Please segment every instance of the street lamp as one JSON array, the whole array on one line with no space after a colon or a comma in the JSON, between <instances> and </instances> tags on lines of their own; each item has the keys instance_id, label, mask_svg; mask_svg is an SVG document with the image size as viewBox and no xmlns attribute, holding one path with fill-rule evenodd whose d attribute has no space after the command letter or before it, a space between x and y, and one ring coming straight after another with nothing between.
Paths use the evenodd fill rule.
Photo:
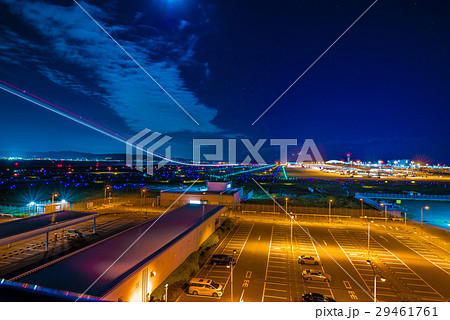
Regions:
<instances>
[{"instance_id":1,"label":"street lamp","mask_svg":"<svg viewBox=\"0 0 450 320\"><path fill-rule=\"evenodd\" d=\"M404 215L404 226L406 230L406 223L407 217L407 213L405 210Z\"/></svg>"},{"instance_id":2,"label":"street lamp","mask_svg":"<svg viewBox=\"0 0 450 320\"><path fill-rule=\"evenodd\" d=\"M107 191L108 190L110 189L110 186L106 186L104 190L104 203L106 203Z\"/></svg>"},{"instance_id":3,"label":"street lamp","mask_svg":"<svg viewBox=\"0 0 450 320\"><path fill-rule=\"evenodd\" d=\"M54 202L54 198L58 196L58 193L53 193L52 196L52 205Z\"/></svg>"},{"instance_id":4,"label":"street lamp","mask_svg":"<svg viewBox=\"0 0 450 320\"><path fill-rule=\"evenodd\" d=\"M369 220L367 216L366 216L368 223L368 256L370 256L370 224L374 221Z\"/></svg>"},{"instance_id":5,"label":"street lamp","mask_svg":"<svg viewBox=\"0 0 450 320\"><path fill-rule=\"evenodd\" d=\"M426 207L422 207L421 210L421 228L423 228L423 209L429 210L430 207L428 206L424 206Z\"/></svg>"},{"instance_id":6,"label":"street lamp","mask_svg":"<svg viewBox=\"0 0 450 320\"><path fill-rule=\"evenodd\" d=\"M273 199L273 212L275 215L275 204L276 200L275 202L276 195L274 194L272 195Z\"/></svg>"},{"instance_id":7,"label":"street lamp","mask_svg":"<svg viewBox=\"0 0 450 320\"><path fill-rule=\"evenodd\" d=\"M363 212L364 214L363 208L364 202L363 198L358 199L361 201L361 217L365 216L364 215Z\"/></svg>"},{"instance_id":8,"label":"street lamp","mask_svg":"<svg viewBox=\"0 0 450 320\"><path fill-rule=\"evenodd\" d=\"M31 208L33 207L33 215L35 213L34 210L35 212L34 208L35 202L33 201L28 204L29 208L29 216L31 212Z\"/></svg>"},{"instance_id":9,"label":"street lamp","mask_svg":"<svg viewBox=\"0 0 450 320\"><path fill-rule=\"evenodd\" d=\"M143 210L143 206L145 205L145 195L146 189L144 188L140 190L142 191L140 193L141 199L141 214Z\"/></svg>"},{"instance_id":10,"label":"street lamp","mask_svg":"<svg viewBox=\"0 0 450 320\"><path fill-rule=\"evenodd\" d=\"M293 218L292 213L291 211L290 220L290 225L291 241L291 251L293 254Z\"/></svg>"},{"instance_id":11,"label":"street lamp","mask_svg":"<svg viewBox=\"0 0 450 320\"><path fill-rule=\"evenodd\" d=\"M333 201L333 199L329 199L329 222L331 225L331 205Z\"/></svg>"},{"instance_id":12,"label":"street lamp","mask_svg":"<svg viewBox=\"0 0 450 320\"><path fill-rule=\"evenodd\" d=\"M234 261L234 255L235 255L237 251L235 250L233 250L233 253L231 261L229 267L230 265L230 269L231 277L230 275L231 293L231 302L233 302L233 277Z\"/></svg>"},{"instance_id":13,"label":"street lamp","mask_svg":"<svg viewBox=\"0 0 450 320\"><path fill-rule=\"evenodd\" d=\"M166 282L165 287L165 302L168 302L168 285Z\"/></svg>"},{"instance_id":14,"label":"street lamp","mask_svg":"<svg viewBox=\"0 0 450 320\"><path fill-rule=\"evenodd\" d=\"M380 206L383 207L384 207L385 211L385 225L387 221L387 205L383 203L380 203Z\"/></svg>"},{"instance_id":15,"label":"street lamp","mask_svg":"<svg viewBox=\"0 0 450 320\"><path fill-rule=\"evenodd\" d=\"M371 265L373 271L374 277L374 302L377 302L376 295L377 295L376 278L376 273L373 265L371 260L368 259L367 262L367 264ZM383 283L386 279L384 277L380 277L380 279Z\"/></svg>"},{"instance_id":16,"label":"street lamp","mask_svg":"<svg viewBox=\"0 0 450 320\"><path fill-rule=\"evenodd\" d=\"M286 206L285 204L286 208L286 214L288 211L288 199L290 198L286 197L285 196L285 200Z\"/></svg>"}]
</instances>

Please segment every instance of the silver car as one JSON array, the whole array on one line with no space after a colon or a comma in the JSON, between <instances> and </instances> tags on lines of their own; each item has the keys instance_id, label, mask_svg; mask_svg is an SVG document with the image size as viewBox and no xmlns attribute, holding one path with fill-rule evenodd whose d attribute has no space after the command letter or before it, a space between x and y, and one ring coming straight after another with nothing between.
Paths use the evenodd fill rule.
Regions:
<instances>
[{"instance_id":1,"label":"silver car","mask_svg":"<svg viewBox=\"0 0 450 320\"><path fill-rule=\"evenodd\" d=\"M315 280L328 282L331 281L331 275L330 275L319 270L312 270L308 269L303 271L302 274L303 279L308 280Z\"/></svg>"},{"instance_id":2,"label":"silver car","mask_svg":"<svg viewBox=\"0 0 450 320\"><path fill-rule=\"evenodd\" d=\"M320 261L313 256L302 255L298 257L298 263L304 265L302 264L319 265Z\"/></svg>"}]
</instances>

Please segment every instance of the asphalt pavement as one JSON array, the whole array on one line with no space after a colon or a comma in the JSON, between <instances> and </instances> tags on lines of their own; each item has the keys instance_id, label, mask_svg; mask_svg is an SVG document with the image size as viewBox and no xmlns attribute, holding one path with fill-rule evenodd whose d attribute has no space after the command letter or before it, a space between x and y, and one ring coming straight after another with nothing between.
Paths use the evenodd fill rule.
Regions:
<instances>
[{"instance_id":1,"label":"asphalt pavement","mask_svg":"<svg viewBox=\"0 0 450 320\"><path fill-rule=\"evenodd\" d=\"M352 301L365 302L374 300L374 281L376 275L376 301L450 301L450 263L446 254L440 249L418 239L400 228L396 228L377 223L372 223L369 239L367 224L336 224L303 222L298 224L294 222L292 229L288 223L280 220L268 222L252 220L241 220L217 248L216 253L232 254L235 249L237 261L233 271L233 301L252 302L284 302L301 301L302 294L313 292L321 293L338 301ZM231 269L226 267L207 264L194 276L209 278L225 286L223 296L213 301L231 301ZM302 279L302 271L308 269L318 270L331 275L331 282ZM320 260L320 265L300 265L297 260L299 255L312 255ZM193 296L183 293L177 301L211 301L211 297Z\"/></svg>"}]
</instances>

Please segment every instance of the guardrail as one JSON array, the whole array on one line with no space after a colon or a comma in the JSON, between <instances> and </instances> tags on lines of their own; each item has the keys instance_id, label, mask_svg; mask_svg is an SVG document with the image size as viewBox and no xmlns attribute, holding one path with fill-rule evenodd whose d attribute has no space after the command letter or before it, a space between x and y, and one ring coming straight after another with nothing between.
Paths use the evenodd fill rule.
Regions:
<instances>
[{"instance_id":1,"label":"guardrail","mask_svg":"<svg viewBox=\"0 0 450 320\"><path fill-rule=\"evenodd\" d=\"M359 196L359 197L368 198L383 199L404 200L449 200L450 202L450 195L433 195L415 194L417 193L410 194L406 193L402 194L387 193L356 193L355 198Z\"/></svg>"}]
</instances>

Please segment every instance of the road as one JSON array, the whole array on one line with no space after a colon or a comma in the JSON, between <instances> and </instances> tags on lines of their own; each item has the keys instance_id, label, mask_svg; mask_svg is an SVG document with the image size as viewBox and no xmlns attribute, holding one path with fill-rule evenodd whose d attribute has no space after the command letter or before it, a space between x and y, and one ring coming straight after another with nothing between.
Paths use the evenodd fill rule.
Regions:
<instances>
[{"instance_id":1,"label":"road","mask_svg":"<svg viewBox=\"0 0 450 320\"><path fill-rule=\"evenodd\" d=\"M368 246L368 232L366 224L347 225L310 223L293 224L292 235L290 226L286 223L242 220L236 226L217 248L216 253L232 254L235 249L237 261L233 271L233 301L266 302L278 302L301 301L302 293L317 292L333 298L338 301L373 301L374 283L374 272L367 260L370 260L377 275L377 301L450 301L450 264L448 254L430 244L419 242L410 234L405 234L402 230L388 227L383 224L373 223L371 229L370 246ZM205 264L195 276L211 279L224 285L224 295L220 298L193 296L183 293L177 301L231 301L231 270L225 267ZM332 278L332 282L311 281L302 279L301 274L303 269L318 269L330 274ZM301 254L317 256L322 263L317 266L299 265L296 258Z\"/></svg>"}]
</instances>

